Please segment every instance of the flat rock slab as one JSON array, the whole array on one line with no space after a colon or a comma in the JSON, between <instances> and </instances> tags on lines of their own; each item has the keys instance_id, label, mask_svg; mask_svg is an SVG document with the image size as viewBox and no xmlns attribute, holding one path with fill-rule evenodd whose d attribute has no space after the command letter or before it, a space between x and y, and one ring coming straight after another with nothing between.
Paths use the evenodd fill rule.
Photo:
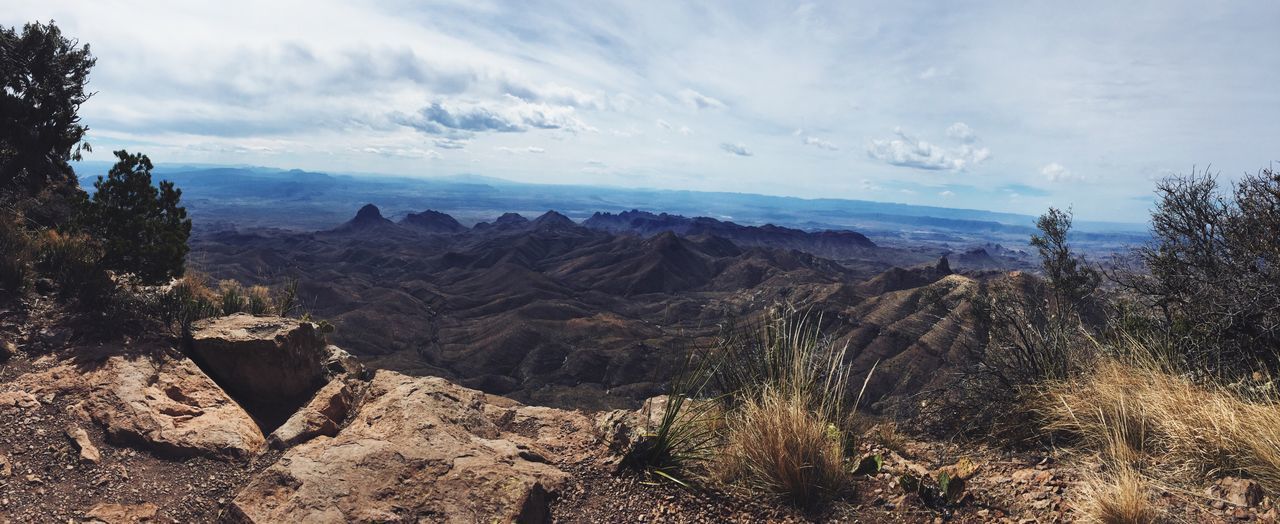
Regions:
<instances>
[{"instance_id":1,"label":"flat rock slab","mask_svg":"<svg viewBox=\"0 0 1280 524\"><path fill-rule=\"evenodd\" d=\"M353 420L333 438L321 436L288 450L276 463L256 476L235 498L228 510L229 520L241 522L530 522L548 521L550 496L565 482L567 474L552 465L556 459L569 460L595 445L591 420L578 413L545 408L492 404L484 394L435 377L412 377L381 370L375 375Z\"/></svg>"},{"instance_id":2,"label":"flat rock slab","mask_svg":"<svg viewBox=\"0 0 1280 524\"><path fill-rule=\"evenodd\" d=\"M112 442L141 448L166 457L204 456L227 459L246 459L258 453L265 445L265 438L253 419L190 359L172 357L159 349L151 351L135 351L128 354L112 354L111 350L97 350L94 356L87 350L77 358L60 362L41 372L26 375L10 386L42 396L51 394L78 399L71 409L82 419L100 424Z\"/></svg>"}]
</instances>

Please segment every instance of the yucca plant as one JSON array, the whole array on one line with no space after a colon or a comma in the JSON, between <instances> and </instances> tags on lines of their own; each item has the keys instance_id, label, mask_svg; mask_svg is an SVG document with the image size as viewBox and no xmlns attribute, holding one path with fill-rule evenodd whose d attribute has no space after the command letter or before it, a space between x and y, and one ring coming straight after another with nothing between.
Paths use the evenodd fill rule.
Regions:
<instances>
[{"instance_id":1,"label":"yucca plant","mask_svg":"<svg viewBox=\"0 0 1280 524\"><path fill-rule=\"evenodd\" d=\"M658 423L643 434L622 459L619 467L645 472L684 487L692 487L696 473L696 467L710 460L718 446L719 406L713 399L700 398L706 390L710 360L707 355L691 352L686 358L680 371L672 381L662 415Z\"/></svg>"}]
</instances>

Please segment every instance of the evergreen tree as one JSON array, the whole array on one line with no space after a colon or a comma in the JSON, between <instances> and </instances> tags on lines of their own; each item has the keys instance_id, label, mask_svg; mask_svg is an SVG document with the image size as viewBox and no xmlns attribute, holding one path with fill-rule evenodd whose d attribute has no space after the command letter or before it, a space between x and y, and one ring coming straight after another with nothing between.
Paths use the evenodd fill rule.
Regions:
<instances>
[{"instance_id":1,"label":"evergreen tree","mask_svg":"<svg viewBox=\"0 0 1280 524\"><path fill-rule=\"evenodd\" d=\"M0 26L0 200L14 201L49 193L67 196L78 192L77 179L68 161L79 159L81 150L89 149L82 140L88 127L80 124L78 108L93 95L85 90L89 73L96 60L91 54L88 45L80 46L77 41L63 36L59 28L52 23L27 23L20 33L15 29Z\"/></svg>"},{"instance_id":2,"label":"evergreen tree","mask_svg":"<svg viewBox=\"0 0 1280 524\"><path fill-rule=\"evenodd\" d=\"M161 284L183 274L191 223L184 207L180 206L181 191L171 181L161 181L158 188L152 184L152 164L148 156L120 150L114 152L118 160L106 177L98 176L92 199L86 202L81 219L86 230L101 242L104 250L103 265L108 269L136 275L144 284Z\"/></svg>"}]
</instances>

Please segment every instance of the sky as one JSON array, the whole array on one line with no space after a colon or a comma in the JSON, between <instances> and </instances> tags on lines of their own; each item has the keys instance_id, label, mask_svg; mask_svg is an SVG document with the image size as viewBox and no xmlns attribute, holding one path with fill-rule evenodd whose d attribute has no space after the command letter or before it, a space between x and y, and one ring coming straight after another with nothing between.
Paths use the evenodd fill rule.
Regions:
<instances>
[{"instance_id":1,"label":"sky","mask_svg":"<svg viewBox=\"0 0 1280 524\"><path fill-rule=\"evenodd\" d=\"M1208 166L1227 180L1280 159L1280 51L1276 39L1280 2L1161 1L1105 2L688 2L288 1L172 2L5 0L0 25L51 19L99 58L90 80L96 95L80 110L97 160L120 148L147 153L157 163L243 164L330 172L434 176L477 174L527 182L744 192L812 198L834 197L1039 214L1048 206L1072 207L1081 220L1145 221L1156 180Z\"/></svg>"}]
</instances>

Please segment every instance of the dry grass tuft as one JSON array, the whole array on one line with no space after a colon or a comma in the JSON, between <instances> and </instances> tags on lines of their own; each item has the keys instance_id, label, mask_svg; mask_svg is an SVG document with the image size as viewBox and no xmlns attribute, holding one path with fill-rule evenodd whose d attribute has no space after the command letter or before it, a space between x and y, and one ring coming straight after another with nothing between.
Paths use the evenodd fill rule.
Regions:
<instances>
[{"instance_id":1,"label":"dry grass tuft","mask_svg":"<svg viewBox=\"0 0 1280 524\"><path fill-rule=\"evenodd\" d=\"M775 388L768 388L757 398L748 400L729 421L726 441L720 463L722 480L730 480L763 492L774 494L797 506L809 506L838 492L848 479L842 434L833 423L820 413L810 409L811 399Z\"/></svg>"},{"instance_id":2,"label":"dry grass tuft","mask_svg":"<svg viewBox=\"0 0 1280 524\"><path fill-rule=\"evenodd\" d=\"M731 407L727 414L724 444L717 467L721 480L755 492L771 495L797 506L811 506L834 495L847 483L849 472L846 462L852 445L848 441L856 399L847 399L849 379L845 348L834 346L819 333L820 319L792 315L773 318L764 324L758 337L735 341L723 346L726 365L719 368L719 383L727 385Z\"/></svg>"},{"instance_id":3,"label":"dry grass tuft","mask_svg":"<svg viewBox=\"0 0 1280 524\"><path fill-rule=\"evenodd\" d=\"M1112 474L1088 479L1077 501L1077 508L1081 521L1103 524L1146 524L1162 521L1162 513L1152 502L1152 489L1148 481L1132 467L1119 467Z\"/></svg>"},{"instance_id":4,"label":"dry grass tuft","mask_svg":"<svg viewBox=\"0 0 1280 524\"><path fill-rule=\"evenodd\" d=\"M1110 359L1099 362L1094 372L1075 381L1049 386L1041 407L1050 421L1049 429L1063 430L1079 436L1119 467L1147 467L1160 478L1189 480L1229 473L1252 477L1270 491L1280 490L1280 405L1274 400L1246 399L1224 387L1196 383L1151 359Z\"/></svg>"}]
</instances>

